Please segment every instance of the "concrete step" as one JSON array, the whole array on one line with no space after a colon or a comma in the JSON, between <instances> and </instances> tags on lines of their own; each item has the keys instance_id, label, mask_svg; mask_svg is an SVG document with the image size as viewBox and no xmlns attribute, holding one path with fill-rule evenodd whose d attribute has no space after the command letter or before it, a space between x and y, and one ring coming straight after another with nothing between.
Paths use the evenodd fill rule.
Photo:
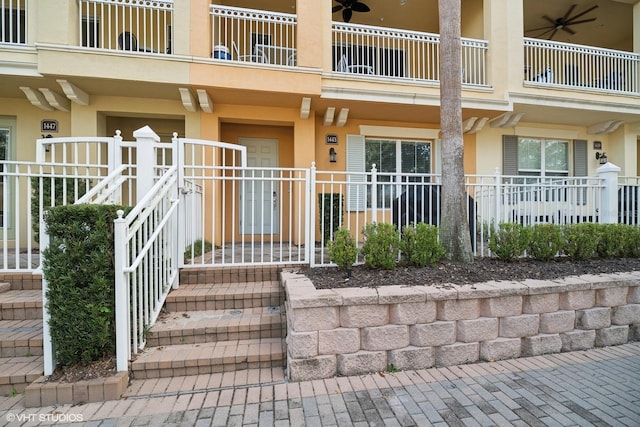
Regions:
<instances>
[{"instance_id":1,"label":"concrete step","mask_svg":"<svg viewBox=\"0 0 640 427\"><path fill-rule=\"evenodd\" d=\"M162 316L151 329L146 345L150 347L224 341L266 338L284 338L285 324L286 320L280 306L240 309L211 310L184 312L173 312Z\"/></svg>"},{"instance_id":2,"label":"concrete step","mask_svg":"<svg viewBox=\"0 0 640 427\"><path fill-rule=\"evenodd\" d=\"M28 385L43 375L43 368L44 364L42 356L34 356L30 357L18 357L0 358L0 365L3 369L0 369L0 395L3 396L11 395L13 393L22 393Z\"/></svg>"},{"instance_id":3,"label":"concrete step","mask_svg":"<svg viewBox=\"0 0 640 427\"><path fill-rule=\"evenodd\" d=\"M43 353L42 325L42 319L31 319L27 320L4 320L0 321L0 357L4 358L26 356L24 357L35 356L41 356Z\"/></svg>"},{"instance_id":4,"label":"concrete step","mask_svg":"<svg viewBox=\"0 0 640 427\"><path fill-rule=\"evenodd\" d=\"M127 389L123 395L124 399L131 397L139 398L143 396L165 396L174 394L193 393L238 388L257 387L276 384L284 384L286 381L283 367L276 367L272 368L251 369L199 375L167 377L163 378L135 379L131 380Z\"/></svg>"},{"instance_id":5,"label":"concrete step","mask_svg":"<svg viewBox=\"0 0 640 427\"><path fill-rule=\"evenodd\" d=\"M285 354L284 341L280 338L265 338L259 339L215 342L154 347L148 348L135 360L130 364L134 379L158 378L180 376L200 375L241 370L284 366Z\"/></svg>"},{"instance_id":6,"label":"concrete step","mask_svg":"<svg viewBox=\"0 0 640 427\"><path fill-rule=\"evenodd\" d=\"M202 284L192 284L182 285L177 289L170 292L166 299L165 310L171 312L186 312L210 310L241 309L260 307L279 306L283 304L284 294L279 281L268 281L264 282L256 282L217 284L206 283Z\"/></svg>"},{"instance_id":7,"label":"concrete step","mask_svg":"<svg viewBox=\"0 0 640 427\"><path fill-rule=\"evenodd\" d=\"M6 292L10 290L11 290L11 284L7 282L2 282L4 283L0 283L0 293Z\"/></svg>"},{"instance_id":8,"label":"concrete step","mask_svg":"<svg viewBox=\"0 0 640 427\"><path fill-rule=\"evenodd\" d=\"M0 320L14 320L37 319L42 319L42 290L10 290L0 294Z\"/></svg>"}]
</instances>

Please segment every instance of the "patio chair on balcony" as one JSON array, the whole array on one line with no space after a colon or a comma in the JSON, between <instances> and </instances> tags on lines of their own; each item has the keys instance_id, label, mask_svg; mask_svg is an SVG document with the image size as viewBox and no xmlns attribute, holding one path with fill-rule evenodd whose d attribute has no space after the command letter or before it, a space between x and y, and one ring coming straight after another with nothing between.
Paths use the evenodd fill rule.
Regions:
<instances>
[{"instance_id":1,"label":"patio chair on balcony","mask_svg":"<svg viewBox=\"0 0 640 427\"><path fill-rule=\"evenodd\" d=\"M351 64L348 59L346 54L343 54L340 60L337 64L336 71L340 72L356 74L367 74L371 75L375 74L373 67L369 65L363 64Z\"/></svg>"},{"instance_id":2,"label":"patio chair on balcony","mask_svg":"<svg viewBox=\"0 0 640 427\"><path fill-rule=\"evenodd\" d=\"M143 52L158 53L158 52L150 48L143 46L138 45L137 37L132 33L128 31L124 31L118 35L118 42L120 50Z\"/></svg>"},{"instance_id":3,"label":"patio chair on balcony","mask_svg":"<svg viewBox=\"0 0 640 427\"><path fill-rule=\"evenodd\" d=\"M239 49L235 41L232 41L232 47L234 52L236 56L237 61L249 62L264 63L269 63L268 59L263 51L256 49L255 54L241 55Z\"/></svg>"}]
</instances>

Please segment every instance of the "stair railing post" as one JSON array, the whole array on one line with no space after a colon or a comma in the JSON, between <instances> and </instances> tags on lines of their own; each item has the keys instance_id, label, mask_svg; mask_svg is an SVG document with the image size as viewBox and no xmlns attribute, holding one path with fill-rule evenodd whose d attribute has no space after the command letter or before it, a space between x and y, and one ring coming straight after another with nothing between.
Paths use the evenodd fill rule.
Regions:
<instances>
[{"instance_id":1,"label":"stair railing post","mask_svg":"<svg viewBox=\"0 0 640 427\"><path fill-rule=\"evenodd\" d=\"M118 218L114 220L114 239L115 251L114 255L115 281L115 315L116 337L116 352L117 372L128 371L128 362L131 351L130 347L129 308L129 296L127 278L127 274L124 270L126 265L126 258L128 246L126 242L126 238L127 226L126 221L123 217L124 211L119 209L117 212Z\"/></svg>"},{"instance_id":2,"label":"stair railing post","mask_svg":"<svg viewBox=\"0 0 640 427\"><path fill-rule=\"evenodd\" d=\"M137 160L136 167L136 200L139 201L150 191L154 184L157 165L155 149L156 144L160 142L159 136L148 126L144 127L134 131L133 135L136 139L136 156Z\"/></svg>"},{"instance_id":3,"label":"stair railing post","mask_svg":"<svg viewBox=\"0 0 640 427\"><path fill-rule=\"evenodd\" d=\"M42 277L42 300L43 322L43 348L44 370L44 375L47 376L52 375L57 365L57 362L55 356L55 351L52 339L50 325L49 326L50 316L48 309L47 290L48 292L48 283L43 272ZM46 224L41 215L40 222L40 244L39 246L41 255L49 246L49 236L46 229Z\"/></svg>"},{"instance_id":4,"label":"stair railing post","mask_svg":"<svg viewBox=\"0 0 640 427\"><path fill-rule=\"evenodd\" d=\"M371 222L376 224L377 220L377 179L377 173L376 164L373 164L371 171Z\"/></svg>"}]
</instances>

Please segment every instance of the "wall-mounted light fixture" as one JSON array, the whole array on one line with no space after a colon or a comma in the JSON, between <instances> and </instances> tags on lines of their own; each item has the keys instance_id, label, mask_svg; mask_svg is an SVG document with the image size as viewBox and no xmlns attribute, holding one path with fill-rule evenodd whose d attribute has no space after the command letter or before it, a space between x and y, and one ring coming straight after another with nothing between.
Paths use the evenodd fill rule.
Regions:
<instances>
[{"instance_id":1,"label":"wall-mounted light fixture","mask_svg":"<svg viewBox=\"0 0 640 427\"><path fill-rule=\"evenodd\" d=\"M599 164L603 165L607 163L608 161L608 159L605 152L599 153L601 152L596 152L595 155L596 160L600 161L599 162Z\"/></svg>"},{"instance_id":2,"label":"wall-mounted light fixture","mask_svg":"<svg viewBox=\"0 0 640 427\"><path fill-rule=\"evenodd\" d=\"M332 146L329 151L329 155L330 161L331 163L335 163L336 161L337 154L335 149Z\"/></svg>"}]
</instances>

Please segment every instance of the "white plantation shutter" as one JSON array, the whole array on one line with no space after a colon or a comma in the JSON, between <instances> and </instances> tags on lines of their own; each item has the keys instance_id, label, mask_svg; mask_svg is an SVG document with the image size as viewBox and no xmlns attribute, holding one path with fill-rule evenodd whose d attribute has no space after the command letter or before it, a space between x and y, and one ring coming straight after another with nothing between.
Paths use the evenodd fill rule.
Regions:
<instances>
[{"instance_id":1,"label":"white plantation shutter","mask_svg":"<svg viewBox=\"0 0 640 427\"><path fill-rule=\"evenodd\" d=\"M513 176L518 175L518 136L514 135L503 135L503 167L502 174L504 175Z\"/></svg>"},{"instance_id":2,"label":"white plantation shutter","mask_svg":"<svg viewBox=\"0 0 640 427\"><path fill-rule=\"evenodd\" d=\"M346 156L346 166L347 172L355 172L355 174L347 173L347 180L350 184L347 185L347 211L364 211L366 202L366 175L363 174L366 170L365 159L365 137L361 135L347 135Z\"/></svg>"}]
</instances>

